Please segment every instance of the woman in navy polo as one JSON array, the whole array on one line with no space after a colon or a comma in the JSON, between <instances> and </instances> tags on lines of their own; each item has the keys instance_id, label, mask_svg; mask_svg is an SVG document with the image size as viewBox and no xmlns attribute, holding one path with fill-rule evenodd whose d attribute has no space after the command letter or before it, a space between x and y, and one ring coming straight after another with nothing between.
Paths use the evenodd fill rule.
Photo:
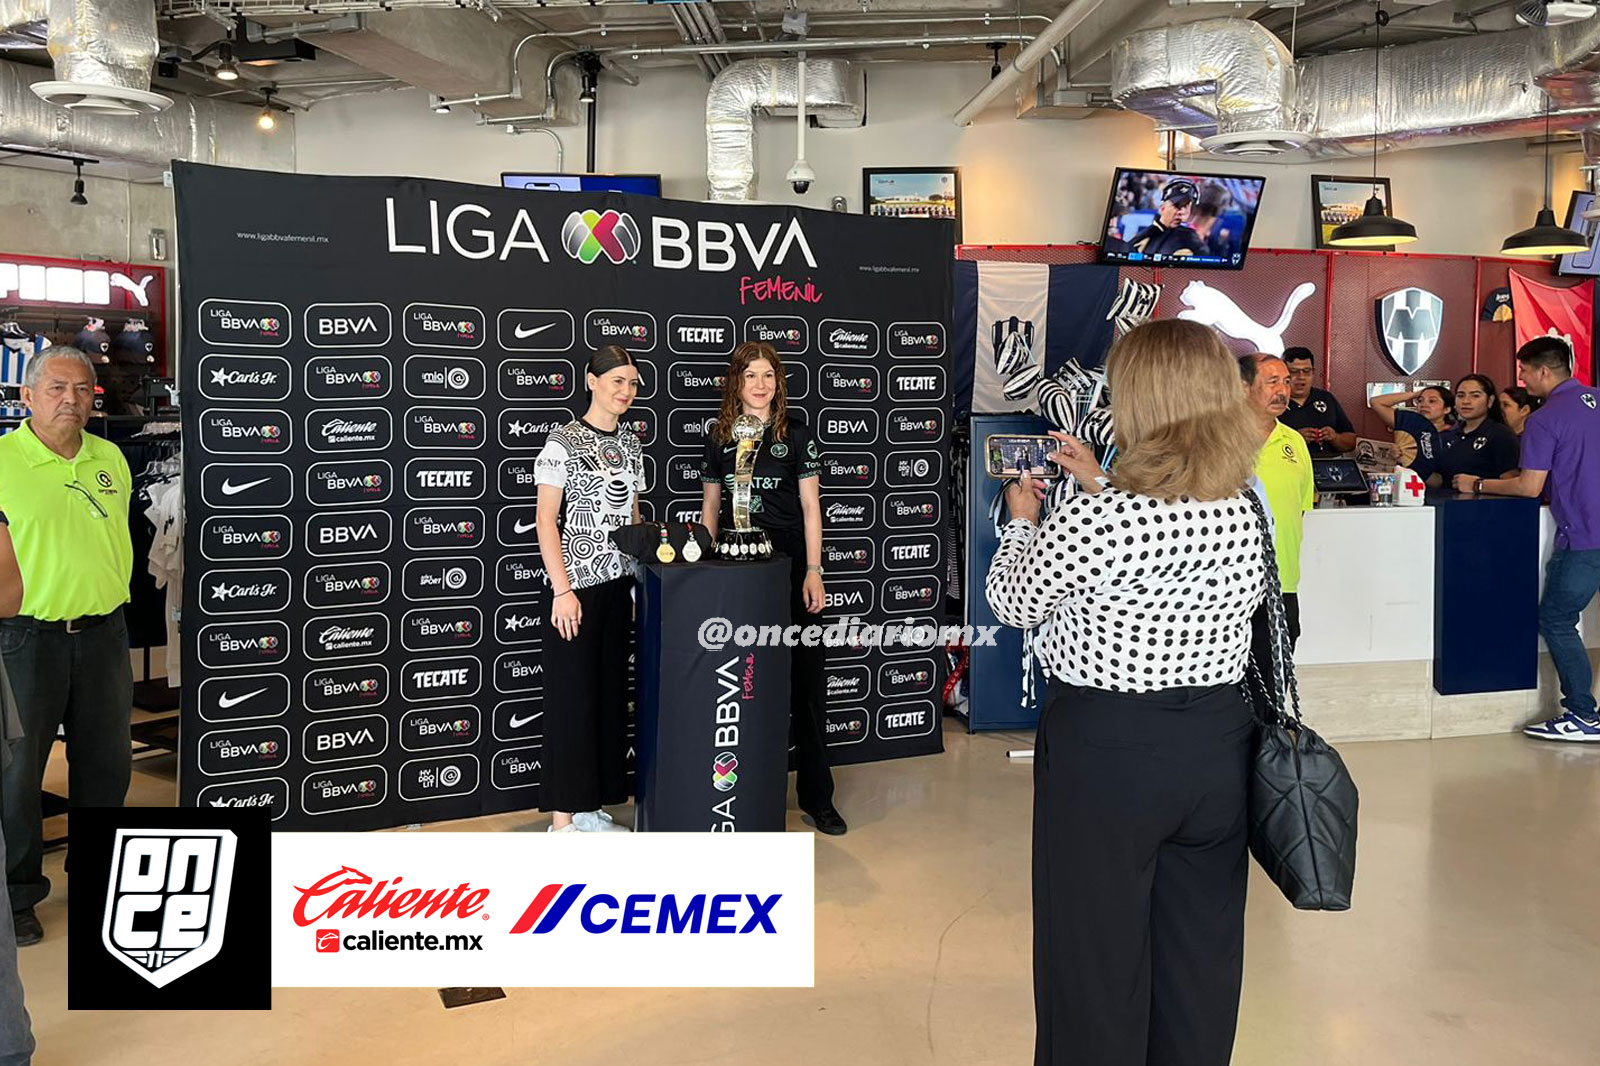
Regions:
<instances>
[{"instance_id":1,"label":"woman in navy polo","mask_svg":"<svg viewBox=\"0 0 1600 1066\"><path fill-rule=\"evenodd\" d=\"M1498 391L1490 378L1481 374L1469 374L1458 381L1455 391L1457 424L1439 437L1442 450L1436 471L1428 480L1432 486L1450 485L1457 474L1465 474L1483 478L1497 478L1510 475L1517 470L1520 458L1520 442L1517 434L1506 425L1498 401Z\"/></svg>"}]
</instances>

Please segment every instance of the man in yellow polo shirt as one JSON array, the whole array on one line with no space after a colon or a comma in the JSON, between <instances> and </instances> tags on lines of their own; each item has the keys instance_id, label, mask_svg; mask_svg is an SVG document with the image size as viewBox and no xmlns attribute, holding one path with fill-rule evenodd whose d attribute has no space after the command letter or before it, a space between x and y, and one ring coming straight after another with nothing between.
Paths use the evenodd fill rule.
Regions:
<instances>
[{"instance_id":1,"label":"man in yellow polo shirt","mask_svg":"<svg viewBox=\"0 0 1600 1066\"><path fill-rule=\"evenodd\" d=\"M24 736L10 765L0 772L0 813L6 844L8 894L19 945L36 943L44 934L34 909L49 893L50 883L43 873L41 795L46 764L59 727L65 725L69 748L69 802L76 807L121 807L131 775L130 717L133 684L122 607L129 597L132 557L129 517L131 478L125 458L113 444L83 431L93 407L95 371L88 357L75 349L55 347L28 361L21 396L32 416L0 440L0 511L6 515L23 579L21 613L0 621L0 651L16 695Z\"/></svg>"},{"instance_id":2,"label":"man in yellow polo shirt","mask_svg":"<svg viewBox=\"0 0 1600 1066\"><path fill-rule=\"evenodd\" d=\"M1257 473L1274 519L1274 544L1291 642L1296 642L1300 633L1298 594L1303 516L1316 503L1312 462L1304 436L1277 420L1288 408L1291 381L1286 363L1279 357L1257 353L1240 359L1241 372L1252 405L1256 412L1265 442L1258 459Z\"/></svg>"}]
</instances>

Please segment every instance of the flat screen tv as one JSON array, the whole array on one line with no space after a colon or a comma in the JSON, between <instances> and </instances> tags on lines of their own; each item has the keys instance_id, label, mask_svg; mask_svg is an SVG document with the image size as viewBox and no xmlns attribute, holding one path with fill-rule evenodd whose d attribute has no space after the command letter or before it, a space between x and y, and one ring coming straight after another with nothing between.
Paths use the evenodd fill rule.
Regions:
<instances>
[{"instance_id":1,"label":"flat screen tv","mask_svg":"<svg viewBox=\"0 0 1600 1066\"><path fill-rule=\"evenodd\" d=\"M546 191L587 192L606 191L655 196L661 196L661 178L659 174L551 174L502 172L501 177L502 187Z\"/></svg>"},{"instance_id":2,"label":"flat screen tv","mask_svg":"<svg viewBox=\"0 0 1600 1066\"><path fill-rule=\"evenodd\" d=\"M1242 269L1266 179L1251 176L1187 173L1118 168L1113 182L1104 224L1099 260L1104 263L1211 269Z\"/></svg>"},{"instance_id":3,"label":"flat screen tv","mask_svg":"<svg viewBox=\"0 0 1600 1066\"><path fill-rule=\"evenodd\" d=\"M1568 276L1600 276L1600 218L1584 217L1594 203L1594 194L1587 191L1574 191L1571 196L1565 221L1566 228L1574 229L1588 237L1591 246L1583 252L1561 256L1557 261L1556 274Z\"/></svg>"}]
</instances>

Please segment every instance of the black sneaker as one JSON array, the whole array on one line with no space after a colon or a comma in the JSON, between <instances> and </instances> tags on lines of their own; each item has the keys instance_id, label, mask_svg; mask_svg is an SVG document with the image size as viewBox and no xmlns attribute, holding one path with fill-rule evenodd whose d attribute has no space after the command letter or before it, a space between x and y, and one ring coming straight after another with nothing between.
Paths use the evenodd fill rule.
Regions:
<instances>
[{"instance_id":1,"label":"black sneaker","mask_svg":"<svg viewBox=\"0 0 1600 1066\"><path fill-rule=\"evenodd\" d=\"M831 806L815 813L809 811L804 813L804 820L814 826L818 832L828 835L835 836L844 835L847 831L847 824L838 811Z\"/></svg>"},{"instance_id":2,"label":"black sneaker","mask_svg":"<svg viewBox=\"0 0 1600 1066\"><path fill-rule=\"evenodd\" d=\"M33 945L43 940L43 928L33 908L30 907L19 911L12 911L12 918L18 947Z\"/></svg>"}]
</instances>

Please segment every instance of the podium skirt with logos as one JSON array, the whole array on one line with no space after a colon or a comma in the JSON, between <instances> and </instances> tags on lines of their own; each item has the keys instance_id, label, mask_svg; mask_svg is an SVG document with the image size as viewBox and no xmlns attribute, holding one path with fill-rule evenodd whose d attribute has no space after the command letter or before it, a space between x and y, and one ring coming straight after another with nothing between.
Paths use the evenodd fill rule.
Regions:
<instances>
[{"instance_id":1,"label":"podium skirt with logos","mask_svg":"<svg viewBox=\"0 0 1600 1066\"><path fill-rule=\"evenodd\" d=\"M542 751L543 773L540 810L579 813L625 802L630 796L626 770L629 689L628 656L633 633L632 576L626 576L574 591L582 608L578 632L570 642L551 630L543 640L544 715Z\"/></svg>"}]
</instances>

